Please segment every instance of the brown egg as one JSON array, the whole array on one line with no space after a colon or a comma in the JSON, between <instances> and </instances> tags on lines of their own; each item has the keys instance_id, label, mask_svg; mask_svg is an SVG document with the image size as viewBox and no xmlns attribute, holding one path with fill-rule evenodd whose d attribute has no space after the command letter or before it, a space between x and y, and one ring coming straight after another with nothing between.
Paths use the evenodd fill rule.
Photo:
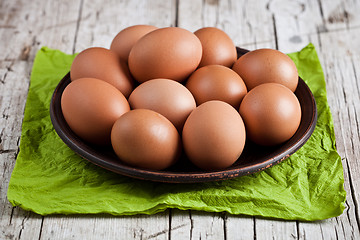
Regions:
<instances>
[{"instance_id":1,"label":"brown egg","mask_svg":"<svg viewBox=\"0 0 360 240\"><path fill-rule=\"evenodd\" d=\"M223 65L229 67L233 65L237 58L236 48L233 42L229 36L225 32L220 29L213 27L206 27L198 30L193 33L200 39L203 49L203 53L201 61L198 67L203 67L203 66L216 64L217 65Z\"/></svg>"},{"instance_id":2,"label":"brown egg","mask_svg":"<svg viewBox=\"0 0 360 240\"><path fill-rule=\"evenodd\" d=\"M111 85L101 80L90 78L82 78L70 83L63 92L61 99L61 106L62 112L67 123L74 133L84 140L92 144L105 145L110 144L110 139L111 129L114 123L121 115L130 110L130 107L126 99L120 91Z\"/></svg>"},{"instance_id":3,"label":"brown egg","mask_svg":"<svg viewBox=\"0 0 360 240\"><path fill-rule=\"evenodd\" d=\"M132 166L154 170L161 170L170 166L175 163L179 156L181 151L181 142L179 134L175 127L171 123L170 121L160 114L148 109L136 109L126 113L119 118L115 123L112 129L111 136L111 140L114 151L119 158L126 163Z\"/></svg>"},{"instance_id":4,"label":"brown egg","mask_svg":"<svg viewBox=\"0 0 360 240\"><path fill-rule=\"evenodd\" d=\"M235 108L238 109L241 101L247 92L246 85L238 74L229 68L221 65L209 65L198 69L189 77L186 86L194 96L197 104L199 105L207 101L212 100L219 100L227 102Z\"/></svg>"},{"instance_id":5,"label":"brown egg","mask_svg":"<svg viewBox=\"0 0 360 240\"><path fill-rule=\"evenodd\" d=\"M258 86L248 92L241 103L239 111L244 121L246 128L248 138L257 144L270 146L279 144L284 142L291 138L294 135L300 124L301 118L301 109L299 101L294 93L283 85L275 83L267 83Z\"/></svg>"},{"instance_id":6,"label":"brown egg","mask_svg":"<svg viewBox=\"0 0 360 240\"><path fill-rule=\"evenodd\" d=\"M71 80L75 80L81 78L95 78L106 81L115 87L123 93L125 97L128 97L133 89L134 83L127 66L126 62L119 59L115 53L107 49L98 47L95 47L86 49L78 54L75 58L72 64L70 74Z\"/></svg>"},{"instance_id":7,"label":"brown egg","mask_svg":"<svg viewBox=\"0 0 360 240\"><path fill-rule=\"evenodd\" d=\"M136 109L140 108L149 109L157 112L161 114L171 121L178 130L181 131L186 119L192 110L196 108L196 103L194 98L191 93L186 87L179 83L175 81L168 79L154 79L145 82L139 85L131 94L129 98L129 102L132 109Z\"/></svg>"},{"instance_id":8,"label":"brown egg","mask_svg":"<svg viewBox=\"0 0 360 240\"><path fill-rule=\"evenodd\" d=\"M218 170L226 168L230 166L238 159L242 152L244 147L246 135L243 120L237 111L230 105L224 102L216 100L212 100L204 103L197 107L189 116L185 123L182 134L183 147L189 159L198 167L207 170Z\"/></svg>"},{"instance_id":9,"label":"brown egg","mask_svg":"<svg viewBox=\"0 0 360 240\"><path fill-rule=\"evenodd\" d=\"M238 59L233 66L232 69L240 75L244 81L249 91L255 87L261 84L266 83L277 83L282 84L287 87L293 92L296 90L298 82L298 72L296 67L293 61L285 54L277 50L271 49L256 49L258 50L251 51L245 54Z\"/></svg>"},{"instance_id":10,"label":"brown egg","mask_svg":"<svg viewBox=\"0 0 360 240\"><path fill-rule=\"evenodd\" d=\"M130 52L129 59L129 67L132 74L137 81L141 83L151 79L162 78L172 79L179 82L184 81L197 67L200 62L202 54L202 49L200 41L194 34L184 29L176 27L168 27L155 30L147 34L143 37L135 44Z\"/></svg>"},{"instance_id":11,"label":"brown egg","mask_svg":"<svg viewBox=\"0 0 360 240\"><path fill-rule=\"evenodd\" d=\"M122 30L116 35L111 44L110 49L111 50L115 52L120 58L126 62L128 62L128 57L131 49L136 42L142 37L148 33L156 29L157 29L157 27L149 25L135 25L126 28Z\"/></svg>"}]
</instances>

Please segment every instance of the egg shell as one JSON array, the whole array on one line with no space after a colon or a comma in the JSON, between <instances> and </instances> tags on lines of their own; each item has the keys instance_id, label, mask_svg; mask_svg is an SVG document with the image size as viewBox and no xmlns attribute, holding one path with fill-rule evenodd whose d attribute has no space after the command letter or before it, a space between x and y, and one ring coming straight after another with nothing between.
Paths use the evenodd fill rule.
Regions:
<instances>
[{"instance_id":1,"label":"egg shell","mask_svg":"<svg viewBox=\"0 0 360 240\"><path fill-rule=\"evenodd\" d=\"M298 84L298 72L296 67L294 63L289 56L277 50L273 49L257 49L249 52L240 57L233 65L232 69L239 74L244 81L249 91L255 87L261 84L266 83L278 83L288 87L291 91L295 92Z\"/></svg>"},{"instance_id":2,"label":"egg shell","mask_svg":"<svg viewBox=\"0 0 360 240\"><path fill-rule=\"evenodd\" d=\"M186 119L192 110L196 108L196 103L194 98L190 91L183 85L175 81L168 79L152 79L141 84L132 92L129 98L129 103L132 109L136 109L140 108L149 109L157 112L161 114L171 121L178 130L181 131Z\"/></svg>"},{"instance_id":3,"label":"egg shell","mask_svg":"<svg viewBox=\"0 0 360 240\"><path fill-rule=\"evenodd\" d=\"M171 123L170 121L160 114L148 109L136 109L126 113L119 118L115 123L112 129L111 136L111 142L116 155L124 162L132 166L146 169L157 170L165 169L175 163L179 157L181 150L181 142L179 134L175 127Z\"/></svg>"},{"instance_id":4,"label":"egg shell","mask_svg":"<svg viewBox=\"0 0 360 240\"><path fill-rule=\"evenodd\" d=\"M172 79L179 82L183 81L197 68L200 62L202 54L202 47L199 39L194 34L187 30L176 27L168 27L155 30L147 34L138 41L133 47L130 52L128 61L131 74L132 74L137 81L141 83L151 79L162 78Z\"/></svg>"},{"instance_id":5,"label":"egg shell","mask_svg":"<svg viewBox=\"0 0 360 240\"><path fill-rule=\"evenodd\" d=\"M207 170L220 170L231 166L240 156L243 150L245 144L246 134L244 124L242 119L238 112L230 105L222 101L214 100L203 103L197 107L189 116L185 123L182 134L183 148L190 161L200 168Z\"/></svg>"},{"instance_id":6,"label":"egg shell","mask_svg":"<svg viewBox=\"0 0 360 240\"><path fill-rule=\"evenodd\" d=\"M63 115L67 123L74 133L84 140L90 143L100 145L110 145L110 136L112 127L114 123L121 115L130 110L130 107L126 99L120 91L111 85L101 80L90 78L82 78L70 83L63 91L61 99L61 107Z\"/></svg>"},{"instance_id":7,"label":"egg shell","mask_svg":"<svg viewBox=\"0 0 360 240\"><path fill-rule=\"evenodd\" d=\"M99 47L93 47L84 50L77 55L74 60L71 67L70 74L71 80L73 81L80 78L96 78L104 81L109 83L115 87L123 93L125 97L129 96L134 87L134 81L131 76L127 65L125 61L119 59L117 55L113 52L107 49Z\"/></svg>"},{"instance_id":8,"label":"egg shell","mask_svg":"<svg viewBox=\"0 0 360 240\"><path fill-rule=\"evenodd\" d=\"M186 83L186 86L190 91L193 95L196 101L197 105L199 105L207 101L214 100L220 100L228 103L234 107L234 108L238 109L243 98L247 92L246 86L244 82L238 74L231 69L227 67L220 65L209 65L204 67L197 69L189 78Z\"/></svg>"},{"instance_id":9,"label":"egg shell","mask_svg":"<svg viewBox=\"0 0 360 240\"><path fill-rule=\"evenodd\" d=\"M126 28L120 31L114 38L110 46L110 50L114 51L123 61L128 62L128 58L130 51L135 43L142 37L148 33L156 29L157 29L157 27L150 25L135 25Z\"/></svg>"},{"instance_id":10,"label":"egg shell","mask_svg":"<svg viewBox=\"0 0 360 240\"><path fill-rule=\"evenodd\" d=\"M299 101L294 93L283 85L275 83L267 83L258 86L248 92L241 103L239 111L245 123L248 138L257 144L269 146L280 144L290 139L294 135L300 124L301 118L301 109Z\"/></svg>"},{"instance_id":11,"label":"egg shell","mask_svg":"<svg viewBox=\"0 0 360 240\"><path fill-rule=\"evenodd\" d=\"M232 67L237 58L236 48L231 38L222 30L218 28L212 27L206 27L198 30L193 33L200 39L203 49L203 53L201 61L198 67L203 67L203 66L216 64L223 65L228 67Z\"/></svg>"}]
</instances>

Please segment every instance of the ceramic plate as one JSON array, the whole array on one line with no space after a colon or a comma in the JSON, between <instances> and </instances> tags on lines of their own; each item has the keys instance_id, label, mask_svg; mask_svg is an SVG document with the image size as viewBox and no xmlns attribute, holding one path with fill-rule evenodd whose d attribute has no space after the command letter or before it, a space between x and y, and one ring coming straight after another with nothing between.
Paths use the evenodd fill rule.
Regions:
<instances>
[{"instance_id":1,"label":"ceramic plate","mask_svg":"<svg viewBox=\"0 0 360 240\"><path fill-rule=\"evenodd\" d=\"M70 82L70 74L68 73L60 82L56 88L51 99L50 112L51 120L56 131L65 144L83 158L101 167L113 172L130 177L146 180L162 182L183 183L191 183L223 180L250 174L263 170L281 162L295 152L304 145L314 131L317 119L317 112L315 100L310 90L303 80L299 78L298 86L295 93L301 105L302 116L300 125L297 131L291 139L280 145L273 147L263 147L247 141L243 152L239 159L230 167L224 170L218 171L203 171L197 168L183 155L176 165L168 169L161 171L155 171L136 168L127 165L117 158L111 147L107 148L101 148L90 145L82 140L74 134L67 124L63 116L60 105L62 92ZM240 56L249 51L245 49L237 48L238 54Z\"/></svg>"}]
</instances>

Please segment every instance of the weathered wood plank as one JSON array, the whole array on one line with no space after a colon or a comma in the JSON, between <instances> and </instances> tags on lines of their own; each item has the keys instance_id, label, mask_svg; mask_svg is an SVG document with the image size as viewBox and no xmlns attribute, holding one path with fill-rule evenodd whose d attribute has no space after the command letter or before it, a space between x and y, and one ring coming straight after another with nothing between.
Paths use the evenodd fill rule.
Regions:
<instances>
[{"instance_id":1,"label":"weathered wood plank","mask_svg":"<svg viewBox=\"0 0 360 240\"><path fill-rule=\"evenodd\" d=\"M237 239L241 240L256 239L256 234L257 230L255 227L255 222L257 221L255 217L248 216L244 216L226 215L225 220L226 239Z\"/></svg>"},{"instance_id":2,"label":"weathered wood plank","mask_svg":"<svg viewBox=\"0 0 360 240\"><path fill-rule=\"evenodd\" d=\"M297 229L297 225L295 221L288 221L274 220L257 218L255 222L256 238L257 239L265 240L272 239L297 239L298 237Z\"/></svg>"},{"instance_id":3,"label":"weathered wood plank","mask_svg":"<svg viewBox=\"0 0 360 240\"><path fill-rule=\"evenodd\" d=\"M185 239L192 239L192 232L194 227L190 217L190 211L183 211L176 209L171 209L170 214L170 228L171 230L169 235L169 239L173 240L180 239L178 240Z\"/></svg>"},{"instance_id":4,"label":"weathered wood plank","mask_svg":"<svg viewBox=\"0 0 360 240\"><path fill-rule=\"evenodd\" d=\"M286 53L300 50L308 44L310 40L309 38L309 34L314 34L324 28L320 7L317 1L309 1L305 0L292 2L291 5L288 1L280 0L270 2L269 9L272 13L275 28L276 28L277 45L278 49Z\"/></svg>"},{"instance_id":5,"label":"weathered wood plank","mask_svg":"<svg viewBox=\"0 0 360 240\"><path fill-rule=\"evenodd\" d=\"M83 6L80 12L81 16L80 18L78 31L76 37L75 51L78 52L93 46L109 48L112 40L119 31L129 26L139 24L148 24L160 27L175 26L176 10L176 0L168 1L147 1L143 0L135 1L125 1L121 2L113 0L106 1L84 0Z\"/></svg>"},{"instance_id":6,"label":"weathered wood plank","mask_svg":"<svg viewBox=\"0 0 360 240\"><path fill-rule=\"evenodd\" d=\"M319 3L321 7L322 13L323 22L325 23L325 30L328 31L355 28L360 26L360 18L359 13L360 5L360 1L356 0L334 0L332 1L320 0Z\"/></svg>"},{"instance_id":7,"label":"weathered wood plank","mask_svg":"<svg viewBox=\"0 0 360 240\"><path fill-rule=\"evenodd\" d=\"M41 45L46 45L67 52L73 48L73 42L76 26L79 4L80 0L74 1L56 1L44 2L40 0L31 2L23 1L4 1L5 8L1 8L2 13L0 15L5 17L0 18L0 36L1 42L9 44L4 44L0 47L2 52L0 56L0 60L19 60L28 61L31 66L32 61L37 51Z\"/></svg>"},{"instance_id":8,"label":"weathered wood plank","mask_svg":"<svg viewBox=\"0 0 360 240\"><path fill-rule=\"evenodd\" d=\"M0 239L30 239L37 238L40 232L42 219L41 216L39 216L30 212L26 212L19 208L13 208L9 203L7 199L6 194L8 188L9 178L10 173L14 166L14 162L13 159L17 156L17 151L12 150L0 153L0 167L2 171L0 173L0 233Z\"/></svg>"},{"instance_id":9,"label":"weathered wood plank","mask_svg":"<svg viewBox=\"0 0 360 240\"><path fill-rule=\"evenodd\" d=\"M164 240L168 239L169 233L169 228L168 213L164 212L150 216L145 215L131 216L116 217L108 215L86 216L88 215L75 215L65 216L61 215L57 216L51 216L45 217L40 239L87 239L91 240L104 239L110 240L125 239L155 239Z\"/></svg>"},{"instance_id":10,"label":"weathered wood plank","mask_svg":"<svg viewBox=\"0 0 360 240\"><path fill-rule=\"evenodd\" d=\"M276 30L274 26L271 13L268 9L270 0L252 1L245 1L247 0L239 1L233 0L226 4L226 1L221 1L220 9L222 18L224 22L223 27L224 31L228 33L233 40L236 46L252 50L260 48L276 48ZM224 12L224 8L228 8L230 12Z\"/></svg>"},{"instance_id":11,"label":"weathered wood plank","mask_svg":"<svg viewBox=\"0 0 360 240\"><path fill-rule=\"evenodd\" d=\"M26 99L28 83L28 76L29 64L23 61L0 61L1 76L0 85L0 126L5 126L0 131L0 152L17 151L21 133L21 127Z\"/></svg>"},{"instance_id":12,"label":"weathered wood plank","mask_svg":"<svg viewBox=\"0 0 360 240\"><path fill-rule=\"evenodd\" d=\"M35 236L39 233L42 219L36 215L18 208L13 208L7 199L7 191L11 173L15 163L15 159L17 155L21 131L21 126L26 98L28 81L29 65L26 61L0 61L0 66L2 73L0 84L0 126L2 126L0 133L0 167L1 171L0 180L1 184L0 191L0 236L4 236L4 239L20 239L21 236Z\"/></svg>"},{"instance_id":13,"label":"weathered wood plank","mask_svg":"<svg viewBox=\"0 0 360 240\"><path fill-rule=\"evenodd\" d=\"M269 1L265 0L259 1L238 1L234 0L224 1L209 0L205 1L197 0L186 0L184 1L179 1L178 26L189 30L194 31L202 27L217 27L225 31L231 38L236 46L251 49L263 47L275 47L274 29L271 19L271 13L266 9Z\"/></svg>"},{"instance_id":14,"label":"weathered wood plank","mask_svg":"<svg viewBox=\"0 0 360 240\"><path fill-rule=\"evenodd\" d=\"M171 219L171 231L170 236L172 240L177 239L212 239L216 240L221 239L225 239L226 232L225 230L224 219L225 215L220 213L212 213L192 211L186 211L172 210Z\"/></svg>"}]
</instances>

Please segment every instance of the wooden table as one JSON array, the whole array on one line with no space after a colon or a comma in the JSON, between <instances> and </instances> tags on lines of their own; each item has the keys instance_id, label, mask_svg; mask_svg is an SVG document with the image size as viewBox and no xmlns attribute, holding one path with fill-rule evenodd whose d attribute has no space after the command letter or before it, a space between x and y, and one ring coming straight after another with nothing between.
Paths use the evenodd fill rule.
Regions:
<instances>
[{"instance_id":1,"label":"wooden table","mask_svg":"<svg viewBox=\"0 0 360 240\"><path fill-rule=\"evenodd\" d=\"M0 239L360 239L360 163L360 9L360 0L324 0L310 1L260 0L256 1L236 0L147 0L99 1L91 0L44 1L40 0L26 1L0 0L0 180L1 184L0 207ZM296 221L285 221L264 219L253 217L190 211L168 210L162 213L150 216L113 217L106 215L85 216L81 215L58 216L42 216L11 206L6 197L7 187L19 148L19 142L24 109L28 90L30 74L35 54L42 45L62 50L67 53L75 53L92 46L109 47L112 39L121 29L134 24L151 24L159 27L178 26L193 31L205 26L215 26L227 32L237 46L250 49L265 47L275 48L287 53L300 50L311 41L316 47L325 73L327 85L328 101L333 115L338 152L342 158L347 195L346 208L341 216L326 220L309 223Z\"/></svg>"}]
</instances>

